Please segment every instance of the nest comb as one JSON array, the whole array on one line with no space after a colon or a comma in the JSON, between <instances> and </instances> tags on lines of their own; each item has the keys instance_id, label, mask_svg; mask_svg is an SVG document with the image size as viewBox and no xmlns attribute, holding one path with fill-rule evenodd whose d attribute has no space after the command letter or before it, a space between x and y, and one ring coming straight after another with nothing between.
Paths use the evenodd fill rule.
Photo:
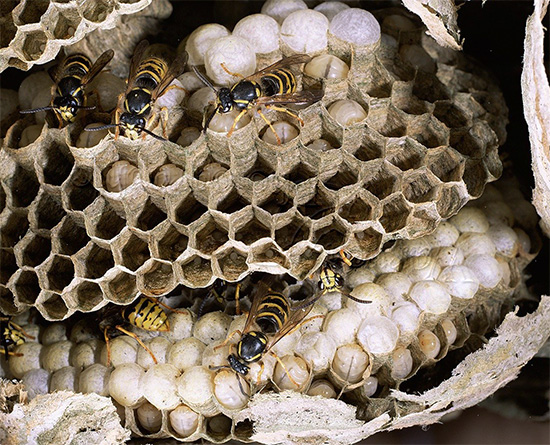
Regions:
<instances>
[{"instance_id":1,"label":"nest comb","mask_svg":"<svg viewBox=\"0 0 550 445\"><path fill-rule=\"evenodd\" d=\"M2 34L0 40L0 72L9 67L27 70L36 64L43 64L54 59L61 48L74 44L96 29L106 29L114 27L118 18L123 15L132 14L142 10L151 4L151 0L105 0L83 1L61 0L9 0L1 2L0 11L0 22L2 29Z\"/></svg>"},{"instance_id":2,"label":"nest comb","mask_svg":"<svg viewBox=\"0 0 550 445\"><path fill-rule=\"evenodd\" d=\"M61 130L45 127L36 142L17 150L18 137L31 120L18 120L7 133L1 153L2 212L0 218L3 245L0 308L10 314L35 305L48 320L64 319L76 310L93 311L110 301L127 305L140 293L163 296L179 285L204 288L218 278L235 281L254 271L291 274L301 278L315 271L328 255L344 249L360 259L374 258L386 241L401 238L415 238L432 232L441 220L454 215L468 200L480 196L486 183L499 177L502 167L496 151L505 138L506 108L501 93L482 70L463 56L441 48L418 27L388 45L391 27L382 26L383 38L375 50L365 51L337 41L329 34L328 50L351 65L347 80L324 82L324 99L299 112L305 123L298 137L278 148L259 139L266 124L257 117L230 137L209 130L187 147L155 140L135 141L108 136L92 148L76 148L76 141L83 128L80 122ZM342 127L327 110L332 102L345 98L357 101L367 113L365 121ZM138 170L135 181L117 194L106 190L106 174L117 160L126 160ZM184 175L169 187L154 186L153 179L160 166L170 163L182 168ZM431 61L428 68L415 66L406 56L406 45L420 48ZM200 172L212 161L226 166L229 170L212 181L199 180ZM335 149L320 151L307 145L320 138L328 140ZM304 76L303 83L317 81ZM385 12L377 16L383 22Z\"/></svg>"}]
</instances>

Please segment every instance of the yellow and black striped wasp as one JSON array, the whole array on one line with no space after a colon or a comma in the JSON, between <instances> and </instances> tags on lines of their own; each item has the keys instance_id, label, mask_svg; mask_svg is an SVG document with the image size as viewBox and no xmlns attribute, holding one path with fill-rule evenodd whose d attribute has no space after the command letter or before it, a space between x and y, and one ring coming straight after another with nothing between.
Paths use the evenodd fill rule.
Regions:
<instances>
[{"instance_id":1,"label":"yellow and black striped wasp","mask_svg":"<svg viewBox=\"0 0 550 445\"><path fill-rule=\"evenodd\" d=\"M245 376L249 373L249 364L260 360L279 341L286 335L299 328L310 311L318 298L315 294L303 301L293 303L283 293L271 291L270 280L261 281L255 286L251 297L252 303L243 331L235 331L229 334L227 340L217 347L223 347L235 334L240 334L241 338L237 344L235 353L230 352L228 359L229 367L239 374ZM275 354L271 353L286 370L285 366ZM298 386L287 372L288 378Z\"/></svg>"},{"instance_id":2,"label":"yellow and black striped wasp","mask_svg":"<svg viewBox=\"0 0 550 445\"><path fill-rule=\"evenodd\" d=\"M23 355L7 350L12 345L17 346L23 344L28 339L34 340L35 338L24 331L22 327L12 321L10 317L0 317L0 347L2 347L6 360L9 355L18 356Z\"/></svg>"},{"instance_id":3,"label":"yellow and black striped wasp","mask_svg":"<svg viewBox=\"0 0 550 445\"><path fill-rule=\"evenodd\" d=\"M134 52L130 65L126 91L120 96L115 113L114 124L91 128L87 128L86 131L96 131L109 128L116 128L115 139L118 138L121 129L126 137L132 140L137 140L141 135L144 139L146 134L163 141L167 140L165 133L163 138L155 134L147 128L153 121L155 117L154 109L155 101L166 92L173 80L184 72L188 56L186 52L179 53L171 62L166 54L146 54L149 46L148 41L144 40L139 43Z\"/></svg>"},{"instance_id":4,"label":"yellow and black striped wasp","mask_svg":"<svg viewBox=\"0 0 550 445\"><path fill-rule=\"evenodd\" d=\"M129 331L126 326L130 325L147 331L166 332L170 330L167 315L163 308L175 312L181 313L181 311L170 307L152 297L141 296L129 305L125 306L109 305L101 310L99 316L99 328L104 336L107 348L107 367L110 363L111 354L110 347L110 338L125 334L135 339L151 356L155 364L159 363L153 353L134 332Z\"/></svg>"},{"instance_id":5,"label":"yellow and black striped wasp","mask_svg":"<svg viewBox=\"0 0 550 445\"><path fill-rule=\"evenodd\" d=\"M86 98L85 91L86 87L101 71L112 59L114 54L114 50L108 50L101 54L93 65L91 61L88 57L82 54L74 54L66 57L62 63L49 72L50 76L56 85L55 90L55 96L49 106L28 110L22 110L21 113L25 114L51 110L55 113L61 127L62 123L70 123L75 121L77 113L79 109L89 110L95 108L95 106L86 106Z\"/></svg>"},{"instance_id":6,"label":"yellow and black striped wasp","mask_svg":"<svg viewBox=\"0 0 550 445\"><path fill-rule=\"evenodd\" d=\"M334 292L338 292L355 302L367 304L372 302L371 301L359 299L353 296L344 290L345 282L341 270L340 264L338 264L337 260L331 259L324 262L320 269L319 276L318 287L320 291L316 298L320 298L327 293ZM348 259L342 250L340 254L342 260L344 258ZM343 261L347 264L349 263Z\"/></svg>"},{"instance_id":7,"label":"yellow and black striped wasp","mask_svg":"<svg viewBox=\"0 0 550 445\"><path fill-rule=\"evenodd\" d=\"M204 124L205 131L216 113L227 113L235 109L240 111L226 137L231 137L237 123L248 110L255 107L262 118L272 130L279 144L281 144L280 139L271 124L259 108L262 104L266 108L284 112L299 120L302 126L303 122L297 114L277 105L295 104L300 105L309 105L321 99L323 95L322 90L305 90L297 92L297 80L289 66L310 62L311 57L304 54L296 54L285 58L247 77L231 72L222 64L225 71L231 75L243 78L230 88L223 87L218 90L211 83L198 69L194 68L194 72L202 81L206 85L214 90L217 95L215 108Z\"/></svg>"}]
</instances>

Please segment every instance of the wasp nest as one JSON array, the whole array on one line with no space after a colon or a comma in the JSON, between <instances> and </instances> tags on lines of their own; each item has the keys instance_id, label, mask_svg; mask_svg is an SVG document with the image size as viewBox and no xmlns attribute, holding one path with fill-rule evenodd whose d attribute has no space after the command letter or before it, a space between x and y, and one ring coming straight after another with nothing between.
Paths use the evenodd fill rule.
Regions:
<instances>
[{"instance_id":1,"label":"wasp nest","mask_svg":"<svg viewBox=\"0 0 550 445\"><path fill-rule=\"evenodd\" d=\"M126 425L135 434L152 438L171 437L189 442L201 438L217 441L232 439L250 440L251 426L241 414L257 390L291 391L328 398L340 398L359 407L360 418L369 420L389 410L393 414L408 414L407 407L391 407L390 390L403 387L425 368L438 375L435 364L451 353L465 354L480 347L514 302L513 292L522 283L524 266L535 256L539 244L527 234L533 233L538 220L534 210L511 184L503 183L498 189L490 184L482 197L465 207L447 222L440 224L433 234L414 240L401 240L361 267L349 269L345 277L352 296L370 300L371 304L361 304L336 293L325 294L316 304L301 327L283 338L272 349L278 358L266 353L260 362L250 363L250 372L245 380L226 366L230 346L226 340L230 333L242 329L246 316L230 316L222 312L210 312L198 318L190 311L169 314L170 332L151 333L135 330L159 361L155 365L149 353L129 336L117 337L111 341L111 366L107 366L105 344L79 322L68 330L66 324L54 323L41 330L21 316L16 319L30 335L40 338L40 343L30 341L15 348L14 352L23 355L10 357L9 368L13 376L22 379L31 397L60 389L111 396L122 409Z\"/></svg>"},{"instance_id":2,"label":"wasp nest","mask_svg":"<svg viewBox=\"0 0 550 445\"><path fill-rule=\"evenodd\" d=\"M415 238L434 231L440 221L455 214L469 199L480 196L486 183L502 173L497 148L505 139L506 108L501 94L484 72L461 55L439 47L419 23L399 10L373 14L349 7L337 13L302 9L278 17L277 1L266 14L250 16L238 23L233 34L220 24L199 27L182 43L192 64L203 64L214 83L228 86L239 80L226 71L247 75L292 53L306 52L313 57L298 78L304 89L323 87L324 99L299 111L304 126L286 113L271 110L264 113L276 130L281 146L262 118L250 111L230 137L226 135L235 115L216 115L205 134L198 131L205 107L215 94L190 71L178 78L186 93L181 106L182 90L172 90L159 100L170 110L167 129L171 141L114 139L111 134L82 132L84 127L110 118L91 113L61 130L43 124L44 116L28 116L12 125L5 137L1 155L2 212L0 218L3 246L0 308L9 315L34 305L48 320L62 320L75 311L93 311L110 301L128 305L140 293L165 296L179 283L191 287L206 287L218 277L235 282L253 271L284 273L301 279L316 270L326 257L343 249L361 260L378 255L384 242L398 238ZM49 104L51 84L44 73L36 73L20 92L21 109ZM105 110L123 88L123 80L106 72L93 81Z\"/></svg>"},{"instance_id":3,"label":"wasp nest","mask_svg":"<svg viewBox=\"0 0 550 445\"><path fill-rule=\"evenodd\" d=\"M50 0L8 0L1 3L0 10L0 24L2 31L0 42L0 72L9 67L27 70L36 64L43 64L55 58L61 48L72 45L81 40L94 30L113 28L120 23L120 16L134 14L144 9L151 4L152 0L104 0L84 1Z\"/></svg>"}]
</instances>

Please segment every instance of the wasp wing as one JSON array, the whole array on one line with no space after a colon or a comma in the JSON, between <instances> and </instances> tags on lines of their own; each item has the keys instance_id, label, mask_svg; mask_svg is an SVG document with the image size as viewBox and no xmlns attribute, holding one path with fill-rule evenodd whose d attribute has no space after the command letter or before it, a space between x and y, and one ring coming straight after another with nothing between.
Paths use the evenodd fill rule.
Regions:
<instances>
[{"instance_id":1,"label":"wasp wing","mask_svg":"<svg viewBox=\"0 0 550 445\"><path fill-rule=\"evenodd\" d=\"M57 86L58 81L59 83L61 73L63 73L64 69L67 60L66 56L60 63L51 67L46 70L48 74L52 80Z\"/></svg>"},{"instance_id":2,"label":"wasp wing","mask_svg":"<svg viewBox=\"0 0 550 445\"><path fill-rule=\"evenodd\" d=\"M289 104L306 105L314 103L318 101L322 98L324 94L322 90L304 90L298 92L286 94L270 96L264 96L257 99L256 102L257 105L282 105Z\"/></svg>"},{"instance_id":3,"label":"wasp wing","mask_svg":"<svg viewBox=\"0 0 550 445\"><path fill-rule=\"evenodd\" d=\"M163 94L166 89L172 82L175 78L179 76L184 72L185 68L188 58L188 53L185 51L178 54L177 56L170 65L165 76L161 80L155 89L152 91L151 96L152 101L154 101Z\"/></svg>"},{"instance_id":4,"label":"wasp wing","mask_svg":"<svg viewBox=\"0 0 550 445\"><path fill-rule=\"evenodd\" d=\"M243 80L253 81L257 80L262 77L276 70L281 69L297 64L305 63L309 62L312 58L311 56L304 54L296 54L291 56L286 57L263 69L258 71L247 77Z\"/></svg>"},{"instance_id":5,"label":"wasp wing","mask_svg":"<svg viewBox=\"0 0 550 445\"><path fill-rule=\"evenodd\" d=\"M256 285L255 285L251 295L251 305L245 325L242 332L243 335L249 332L258 315L258 308L264 297L266 295L270 292L270 287L274 280L274 276L270 276L270 277L261 281Z\"/></svg>"},{"instance_id":6,"label":"wasp wing","mask_svg":"<svg viewBox=\"0 0 550 445\"><path fill-rule=\"evenodd\" d=\"M130 63L130 67L128 76L127 81L127 87L126 91L125 96L134 88L136 77L137 70L145 52L150 43L146 40L142 40L135 49Z\"/></svg>"},{"instance_id":7,"label":"wasp wing","mask_svg":"<svg viewBox=\"0 0 550 445\"><path fill-rule=\"evenodd\" d=\"M83 87L89 83L106 65L110 62L114 55L114 52L111 48L100 55L96 61L90 68L87 74L82 78L81 83Z\"/></svg>"}]
</instances>

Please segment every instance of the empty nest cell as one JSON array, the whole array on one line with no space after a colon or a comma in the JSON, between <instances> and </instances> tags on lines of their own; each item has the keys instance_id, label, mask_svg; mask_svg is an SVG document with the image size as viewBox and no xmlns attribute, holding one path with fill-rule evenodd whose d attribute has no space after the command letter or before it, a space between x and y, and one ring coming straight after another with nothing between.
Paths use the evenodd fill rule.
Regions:
<instances>
[{"instance_id":1,"label":"empty nest cell","mask_svg":"<svg viewBox=\"0 0 550 445\"><path fill-rule=\"evenodd\" d=\"M175 278L172 266L166 262L162 262L157 260L152 259L147 262L140 271L140 275L138 279L138 284L140 284L140 290L146 295L162 295L175 286Z\"/></svg>"},{"instance_id":2,"label":"empty nest cell","mask_svg":"<svg viewBox=\"0 0 550 445\"><path fill-rule=\"evenodd\" d=\"M257 263L273 263L278 264L282 267L286 269L290 267L289 261L285 255L280 252L276 246L272 243L268 243L258 248L253 250L252 262Z\"/></svg>"},{"instance_id":3,"label":"empty nest cell","mask_svg":"<svg viewBox=\"0 0 550 445\"><path fill-rule=\"evenodd\" d=\"M62 298L60 294L49 292L43 291L45 297L39 305L39 309L46 319L51 320L62 320L67 314L69 310L67 306Z\"/></svg>"},{"instance_id":4,"label":"empty nest cell","mask_svg":"<svg viewBox=\"0 0 550 445\"><path fill-rule=\"evenodd\" d=\"M265 225L255 217L252 217L246 224L239 229L235 231L235 240L240 241L247 245L250 245L263 238L269 238L271 233L270 228Z\"/></svg>"},{"instance_id":5,"label":"empty nest cell","mask_svg":"<svg viewBox=\"0 0 550 445\"><path fill-rule=\"evenodd\" d=\"M354 223L360 221L367 221L373 219L373 211L376 204L372 200L365 197L357 196L353 200L349 201L340 207L338 211L339 215L350 223Z\"/></svg>"},{"instance_id":6,"label":"empty nest cell","mask_svg":"<svg viewBox=\"0 0 550 445\"><path fill-rule=\"evenodd\" d=\"M131 234L121 249L121 264L134 272L146 262L150 258L150 254L147 242L144 241L140 238L133 234Z\"/></svg>"},{"instance_id":7,"label":"empty nest cell","mask_svg":"<svg viewBox=\"0 0 550 445\"><path fill-rule=\"evenodd\" d=\"M396 191L398 178L399 174L395 171L395 167L392 168L389 164L382 162L376 168L373 164L373 168L369 172L364 184L364 189L366 190L376 197L381 200L385 198Z\"/></svg>"},{"instance_id":8,"label":"empty nest cell","mask_svg":"<svg viewBox=\"0 0 550 445\"><path fill-rule=\"evenodd\" d=\"M198 219L208 210L207 207L200 202L196 200L192 194L187 195L175 209L175 216L176 222L181 224L186 225L190 224Z\"/></svg>"},{"instance_id":9,"label":"empty nest cell","mask_svg":"<svg viewBox=\"0 0 550 445\"><path fill-rule=\"evenodd\" d=\"M300 242L308 239L309 235L309 224L305 219L298 214L295 214L292 219L281 227L275 230L275 241L279 247L285 250Z\"/></svg>"},{"instance_id":10,"label":"empty nest cell","mask_svg":"<svg viewBox=\"0 0 550 445\"><path fill-rule=\"evenodd\" d=\"M244 197L234 188L232 188L227 195L218 202L216 206L216 210L217 210L230 215L237 212L250 205L250 202Z\"/></svg>"},{"instance_id":11,"label":"empty nest cell","mask_svg":"<svg viewBox=\"0 0 550 445\"><path fill-rule=\"evenodd\" d=\"M37 195L40 187L38 180L36 177L35 173L25 169L18 165L9 180L7 185L12 192L12 202L15 207L26 207L31 204L31 203Z\"/></svg>"},{"instance_id":12,"label":"empty nest cell","mask_svg":"<svg viewBox=\"0 0 550 445\"><path fill-rule=\"evenodd\" d=\"M39 59L45 51L48 39L45 33L41 31L35 31L29 33L25 35L24 41L21 49L23 57L28 61L33 61Z\"/></svg>"},{"instance_id":13,"label":"empty nest cell","mask_svg":"<svg viewBox=\"0 0 550 445\"><path fill-rule=\"evenodd\" d=\"M51 251L51 239L48 237L41 236L33 234L28 242L24 248L22 254L23 265L26 266L35 267L42 263L49 255Z\"/></svg>"},{"instance_id":14,"label":"empty nest cell","mask_svg":"<svg viewBox=\"0 0 550 445\"><path fill-rule=\"evenodd\" d=\"M38 229L46 229L50 230L60 222L66 214L60 202L57 197L44 193L40 198L35 209L36 220Z\"/></svg>"},{"instance_id":15,"label":"empty nest cell","mask_svg":"<svg viewBox=\"0 0 550 445\"><path fill-rule=\"evenodd\" d=\"M230 281L235 281L244 273L248 270L248 265L246 264L247 254L236 248L231 248L218 255L218 263L224 278Z\"/></svg>"},{"instance_id":16,"label":"empty nest cell","mask_svg":"<svg viewBox=\"0 0 550 445\"><path fill-rule=\"evenodd\" d=\"M388 234L404 228L411 210L404 199L401 195L396 195L388 200L383 204L382 217L380 218L380 222Z\"/></svg>"},{"instance_id":17,"label":"empty nest cell","mask_svg":"<svg viewBox=\"0 0 550 445\"><path fill-rule=\"evenodd\" d=\"M187 282L192 283L196 287L205 287L212 278L212 270L210 261L197 255L193 255L185 260L180 264L182 275Z\"/></svg>"},{"instance_id":18,"label":"empty nest cell","mask_svg":"<svg viewBox=\"0 0 550 445\"><path fill-rule=\"evenodd\" d=\"M132 275L123 271L118 271L115 275L106 282L104 289L106 298L111 301L118 304L128 304L134 300L137 294L137 289L135 277Z\"/></svg>"},{"instance_id":19,"label":"empty nest cell","mask_svg":"<svg viewBox=\"0 0 550 445\"><path fill-rule=\"evenodd\" d=\"M145 204L143 209L139 215L135 224L137 228L143 231L150 231L167 218L166 213L154 204L151 199L148 199Z\"/></svg>"},{"instance_id":20,"label":"empty nest cell","mask_svg":"<svg viewBox=\"0 0 550 445\"><path fill-rule=\"evenodd\" d=\"M14 282L14 290L19 302L25 304L34 305L39 295L41 290L36 273L31 270L21 270Z\"/></svg>"},{"instance_id":21,"label":"empty nest cell","mask_svg":"<svg viewBox=\"0 0 550 445\"><path fill-rule=\"evenodd\" d=\"M102 214L97 223L91 230L92 235L105 240L110 240L118 235L122 230L126 224L125 220L118 216L116 212L107 204L103 210Z\"/></svg>"},{"instance_id":22,"label":"empty nest cell","mask_svg":"<svg viewBox=\"0 0 550 445\"><path fill-rule=\"evenodd\" d=\"M260 181L274 174L275 170L273 166L265 159L260 155L258 154L254 163L249 169L245 171L244 176L255 182Z\"/></svg>"},{"instance_id":23,"label":"empty nest cell","mask_svg":"<svg viewBox=\"0 0 550 445\"><path fill-rule=\"evenodd\" d=\"M257 205L261 208L273 215L286 212L293 207L293 201L291 197L286 193L282 190L277 190L272 193L264 200Z\"/></svg>"},{"instance_id":24,"label":"empty nest cell","mask_svg":"<svg viewBox=\"0 0 550 445\"><path fill-rule=\"evenodd\" d=\"M45 266L48 285L48 290L60 293L66 288L73 279L75 275L74 267L72 262L69 258L58 255L55 255L49 259Z\"/></svg>"},{"instance_id":25,"label":"empty nest cell","mask_svg":"<svg viewBox=\"0 0 550 445\"><path fill-rule=\"evenodd\" d=\"M326 250L333 250L343 245L346 238L346 234L347 230L345 226L336 219L333 219L329 224L324 227L314 230L312 237L312 242L319 244Z\"/></svg>"},{"instance_id":26,"label":"empty nest cell","mask_svg":"<svg viewBox=\"0 0 550 445\"><path fill-rule=\"evenodd\" d=\"M69 209L79 211L83 210L95 200L99 194L99 191L94 188L92 182L92 171L90 170L80 168L76 168L73 172L66 188Z\"/></svg>"},{"instance_id":27,"label":"empty nest cell","mask_svg":"<svg viewBox=\"0 0 550 445\"><path fill-rule=\"evenodd\" d=\"M66 255L73 255L87 244L90 239L87 235L85 229L78 224L72 217L66 217L61 225L57 234L59 253Z\"/></svg>"},{"instance_id":28,"label":"empty nest cell","mask_svg":"<svg viewBox=\"0 0 550 445\"><path fill-rule=\"evenodd\" d=\"M0 248L0 262L1 266L0 271L0 284L6 285L12 275L17 269L16 259L12 249Z\"/></svg>"},{"instance_id":29,"label":"empty nest cell","mask_svg":"<svg viewBox=\"0 0 550 445\"><path fill-rule=\"evenodd\" d=\"M223 226L211 217L209 218L204 226L196 235L196 248L202 252L207 254L211 254L228 241L228 233L227 228Z\"/></svg>"},{"instance_id":30,"label":"empty nest cell","mask_svg":"<svg viewBox=\"0 0 550 445\"><path fill-rule=\"evenodd\" d=\"M61 185L69 176L75 162L73 157L67 147L61 146L55 143L54 143L46 147L42 155L42 159L40 163L42 168L45 183L57 186Z\"/></svg>"},{"instance_id":31,"label":"empty nest cell","mask_svg":"<svg viewBox=\"0 0 550 445\"><path fill-rule=\"evenodd\" d=\"M175 261L187 248L189 240L188 236L178 231L174 226L170 225L164 234L158 241L158 254L161 259L171 261Z\"/></svg>"},{"instance_id":32,"label":"empty nest cell","mask_svg":"<svg viewBox=\"0 0 550 445\"><path fill-rule=\"evenodd\" d=\"M0 229L0 233L1 247L10 248L15 246L28 230L29 224L26 213L21 212L11 213L6 220Z\"/></svg>"},{"instance_id":33,"label":"empty nest cell","mask_svg":"<svg viewBox=\"0 0 550 445\"><path fill-rule=\"evenodd\" d=\"M91 311L104 301L103 293L100 287L97 283L89 281L82 281L76 288L75 292L76 298L76 302L79 310L83 312Z\"/></svg>"},{"instance_id":34,"label":"empty nest cell","mask_svg":"<svg viewBox=\"0 0 550 445\"><path fill-rule=\"evenodd\" d=\"M84 260L84 278L97 279L103 277L107 271L114 267L114 260L111 251L103 248L93 243L89 243L86 252L83 252Z\"/></svg>"}]
</instances>

